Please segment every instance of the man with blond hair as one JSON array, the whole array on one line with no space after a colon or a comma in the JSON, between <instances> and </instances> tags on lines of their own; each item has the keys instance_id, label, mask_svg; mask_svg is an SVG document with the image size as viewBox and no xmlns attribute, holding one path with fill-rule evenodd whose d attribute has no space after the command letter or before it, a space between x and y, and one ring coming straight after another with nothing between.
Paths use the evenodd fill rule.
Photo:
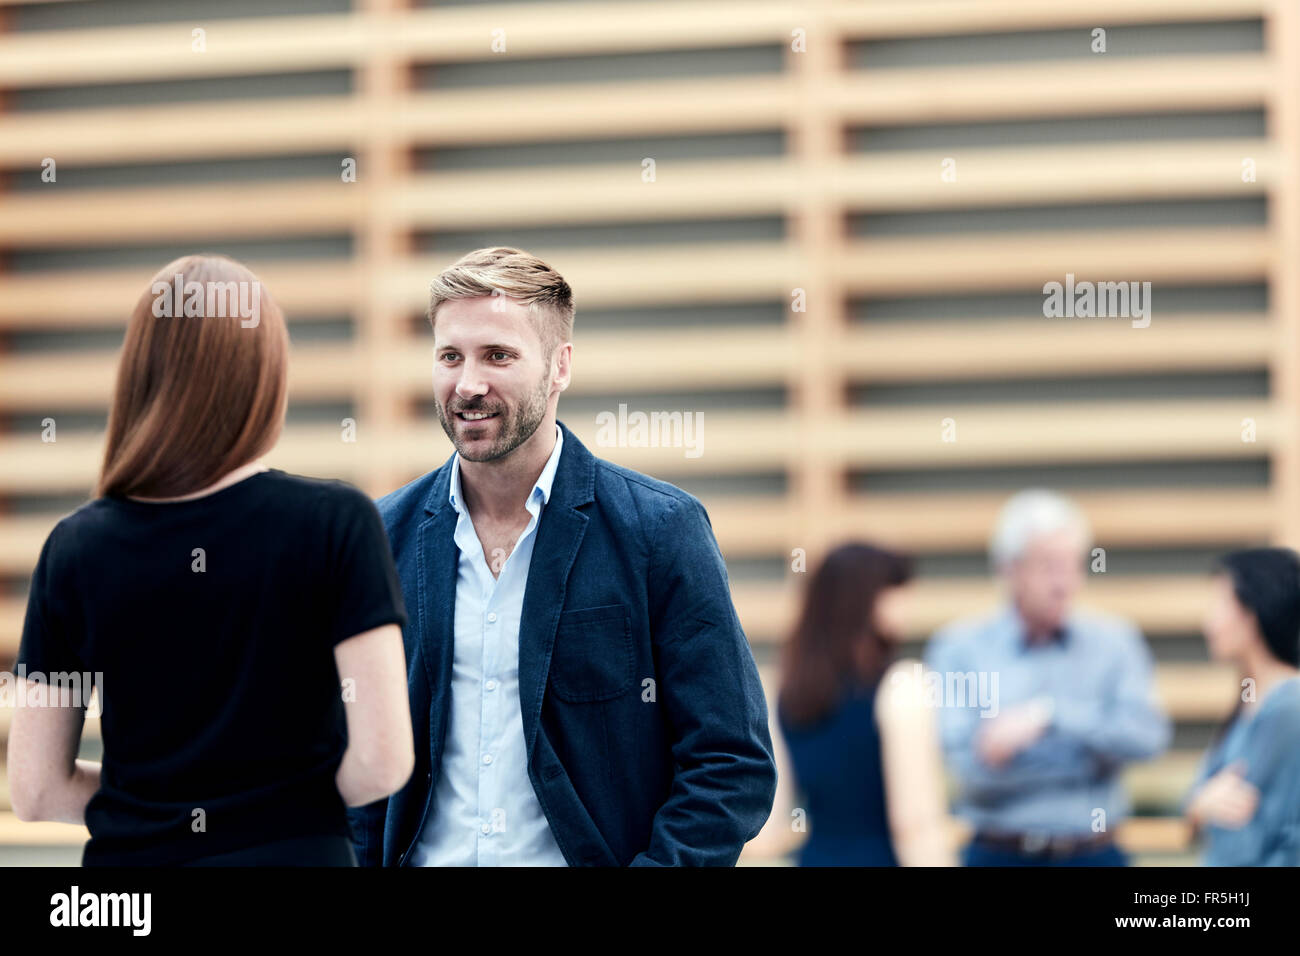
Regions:
<instances>
[{"instance_id":1,"label":"man with blond hair","mask_svg":"<svg viewBox=\"0 0 1300 956\"><path fill-rule=\"evenodd\" d=\"M471 251L432 282L429 315L434 338L434 396L438 417L456 451L442 466L379 500L411 618L404 632L417 765L408 785L390 798L352 812L354 840L361 865L732 865L771 812L776 775L765 702L754 660L730 598L726 568L700 501L673 486L594 457L556 417L558 398L570 383L574 308L570 286L549 264L519 249L500 247Z\"/></svg>"}]
</instances>

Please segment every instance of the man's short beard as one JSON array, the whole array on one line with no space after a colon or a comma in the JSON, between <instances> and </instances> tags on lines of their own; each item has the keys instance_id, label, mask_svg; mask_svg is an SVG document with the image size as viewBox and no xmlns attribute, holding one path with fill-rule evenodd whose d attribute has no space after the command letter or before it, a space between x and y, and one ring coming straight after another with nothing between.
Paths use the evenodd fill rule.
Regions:
<instances>
[{"instance_id":1,"label":"man's short beard","mask_svg":"<svg viewBox=\"0 0 1300 956\"><path fill-rule=\"evenodd\" d=\"M544 375L527 403L511 414L503 407L501 414L503 420L499 436L487 451L474 456L467 454L458 442L453 413L449 413L441 403L435 404L441 426L463 459L470 461L482 462L495 460L505 457L530 438L540 426L546 417L549 395L549 377ZM465 410L477 410L472 406Z\"/></svg>"}]
</instances>

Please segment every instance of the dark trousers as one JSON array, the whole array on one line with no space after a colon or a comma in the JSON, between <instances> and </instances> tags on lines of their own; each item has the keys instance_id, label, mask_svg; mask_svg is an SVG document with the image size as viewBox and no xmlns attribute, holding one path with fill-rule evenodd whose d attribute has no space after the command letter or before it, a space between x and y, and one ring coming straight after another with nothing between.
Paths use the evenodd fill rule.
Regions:
<instances>
[{"instance_id":1,"label":"dark trousers","mask_svg":"<svg viewBox=\"0 0 1300 956\"><path fill-rule=\"evenodd\" d=\"M964 852L963 863L967 867L980 866L1127 866L1131 864L1128 856L1113 844L1065 857L1042 854L1027 854L971 843Z\"/></svg>"},{"instance_id":2,"label":"dark trousers","mask_svg":"<svg viewBox=\"0 0 1300 956\"><path fill-rule=\"evenodd\" d=\"M356 867L357 862L351 840L342 836L325 835L294 838L255 846L227 853L208 856L187 862L183 866L219 866L240 867L263 866L334 867Z\"/></svg>"}]
</instances>

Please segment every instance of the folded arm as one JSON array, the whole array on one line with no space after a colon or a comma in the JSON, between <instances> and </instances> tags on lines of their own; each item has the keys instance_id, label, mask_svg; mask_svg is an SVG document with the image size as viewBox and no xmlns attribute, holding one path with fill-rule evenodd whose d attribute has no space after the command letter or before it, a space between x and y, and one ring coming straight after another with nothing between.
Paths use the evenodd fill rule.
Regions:
<instances>
[{"instance_id":1,"label":"folded arm","mask_svg":"<svg viewBox=\"0 0 1300 956\"><path fill-rule=\"evenodd\" d=\"M1140 635L1133 633L1122 643L1107 684L1112 690L1106 698L1085 700L1066 698L1055 700L1051 727L1064 737L1077 742L1102 760L1114 764L1154 757L1168 746L1172 732L1170 722L1156 698L1151 657Z\"/></svg>"},{"instance_id":2,"label":"folded arm","mask_svg":"<svg viewBox=\"0 0 1300 956\"><path fill-rule=\"evenodd\" d=\"M1088 781L1094 771L1095 761L1076 743L1050 731L1018 753L1006 764L996 767L984 762L977 745L979 733L994 717L985 717L974 702L959 706L945 702L939 709L939 734L949 769L961 783L966 797L977 803L994 803L1006 797L1045 787L1067 785ZM978 673L979 669L967 658L963 648L954 640L938 637L931 641L926 657L927 669L938 674L946 687L952 674Z\"/></svg>"}]
</instances>

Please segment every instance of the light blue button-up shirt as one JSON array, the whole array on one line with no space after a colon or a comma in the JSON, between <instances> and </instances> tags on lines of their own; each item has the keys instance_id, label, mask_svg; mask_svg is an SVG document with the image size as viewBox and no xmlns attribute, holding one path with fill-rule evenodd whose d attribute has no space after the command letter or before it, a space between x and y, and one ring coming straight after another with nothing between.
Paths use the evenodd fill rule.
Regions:
<instances>
[{"instance_id":1,"label":"light blue button-up shirt","mask_svg":"<svg viewBox=\"0 0 1300 956\"><path fill-rule=\"evenodd\" d=\"M1121 619L1076 608L1054 640L1030 646L1019 614L1007 603L990 616L951 624L934 636L925 654L938 703L939 725L949 768L962 786L956 810L978 830L1047 836L1080 836L1115 827L1131 809L1119 775L1125 763L1152 758L1165 749L1171 738L1171 724L1156 699L1151 655L1138 628ZM1002 768L988 767L977 753L976 738L981 727L1003 711L1034 699L1051 701L1053 715L1047 731ZM984 701L975 689L992 691Z\"/></svg>"},{"instance_id":2,"label":"light blue button-up shirt","mask_svg":"<svg viewBox=\"0 0 1300 956\"><path fill-rule=\"evenodd\" d=\"M455 600L453 661L449 726L432 808L409 863L416 866L567 866L528 777L518 677L520 620L527 579L542 509L549 499L562 448L562 436L557 425L555 447L525 503L531 519L495 578L462 498L459 454L453 457L448 500L459 516L453 537L459 551Z\"/></svg>"}]
</instances>

